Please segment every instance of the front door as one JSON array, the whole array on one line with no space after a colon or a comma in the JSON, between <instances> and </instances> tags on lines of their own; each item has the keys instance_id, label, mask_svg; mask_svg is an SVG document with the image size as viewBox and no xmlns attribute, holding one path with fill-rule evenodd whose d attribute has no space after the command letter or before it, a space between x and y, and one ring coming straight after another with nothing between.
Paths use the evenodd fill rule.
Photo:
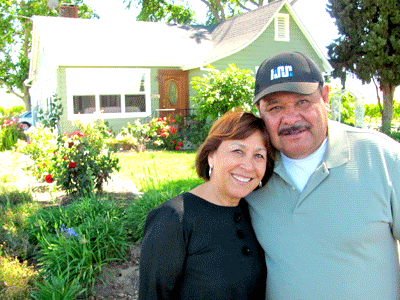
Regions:
<instances>
[{"instance_id":1,"label":"front door","mask_svg":"<svg viewBox=\"0 0 400 300\"><path fill-rule=\"evenodd\" d=\"M174 70L159 70L158 72L159 92L160 96L159 103L159 107L160 117L174 116L180 114L186 117L189 106L188 97L188 71Z\"/></svg>"}]
</instances>

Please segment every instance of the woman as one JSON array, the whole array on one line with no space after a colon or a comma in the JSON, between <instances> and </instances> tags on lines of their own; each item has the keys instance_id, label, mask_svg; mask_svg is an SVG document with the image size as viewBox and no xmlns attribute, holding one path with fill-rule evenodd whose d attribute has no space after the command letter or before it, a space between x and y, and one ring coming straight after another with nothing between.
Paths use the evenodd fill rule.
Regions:
<instances>
[{"instance_id":1,"label":"woman","mask_svg":"<svg viewBox=\"0 0 400 300\"><path fill-rule=\"evenodd\" d=\"M250 113L239 111L228 113L214 123L205 141L198 150L196 161L197 174L207 182L186 193L182 194L166 202L150 212L147 217L141 251L139 299L219 299L265 299L266 269L263 251L256 239L250 221L247 204L242 198L266 182L272 173L272 152L264 122L259 118Z\"/></svg>"}]
</instances>

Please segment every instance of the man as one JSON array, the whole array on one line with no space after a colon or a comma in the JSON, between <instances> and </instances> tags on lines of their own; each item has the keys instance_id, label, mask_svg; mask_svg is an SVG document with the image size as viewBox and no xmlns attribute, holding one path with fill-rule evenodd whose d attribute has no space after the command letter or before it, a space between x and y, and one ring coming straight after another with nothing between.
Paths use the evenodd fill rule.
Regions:
<instances>
[{"instance_id":1,"label":"man","mask_svg":"<svg viewBox=\"0 0 400 300\"><path fill-rule=\"evenodd\" d=\"M359 129L328 120L329 106L329 87L324 85L322 75L314 61L296 51L279 54L263 62L256 75L255 104L267 126L273 146L277 149L274 173L266 186L245 198L249 202L253 225L258 239L264 249L268 272L266 299L278 300L359 299L400 299L400 277L397 244L400 234L400 145L389 137L378 132Z\"/></svg>"}]
</instances>

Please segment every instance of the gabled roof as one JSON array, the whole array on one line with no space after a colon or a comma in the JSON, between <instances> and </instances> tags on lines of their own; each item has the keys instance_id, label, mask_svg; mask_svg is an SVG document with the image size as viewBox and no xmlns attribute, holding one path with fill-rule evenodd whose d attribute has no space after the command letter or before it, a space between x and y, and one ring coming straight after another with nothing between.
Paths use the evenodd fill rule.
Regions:
<instances>
[{"instance_id":1,"label":"gabled roof","mask_svg":"<svg viewBox=\"0 0 400 300\"><path fill-rule=\"evenodd\" d=\"M160 23L121 20L113 22L94 19L81 19L34 16L33 52L31 66L31 71L34 70L39 48L45 49L46 59L58 66L139 66L178 67L186 70L204 66L217 60L233 54L241 50L250 44L265 31L274 19L275 15L285 6L316 52L324 63L325 70L331 70L330 65L299 19L287 0L276 1L247 13L236 16L218 24L207 26L171 25Z\"/></svg>"},{"instance_id":2,"label":"gabled roof","mask_svg":"<svg viewBox=\"0 0 400 300\"><path fill-rule=\"evenodd\" d=\"M211 49L201 57L201 60L197 60L192 67L196 66L202 66L210 63L216 60L232 54L244 48L257 38L267 27L286 2L287 1L277 1L248 12L228 19L218 24L214 25L214 28L210 27L212 44ZM186 66L186 68L190 68L190 66Z\"/></svg>"}]
</instances>

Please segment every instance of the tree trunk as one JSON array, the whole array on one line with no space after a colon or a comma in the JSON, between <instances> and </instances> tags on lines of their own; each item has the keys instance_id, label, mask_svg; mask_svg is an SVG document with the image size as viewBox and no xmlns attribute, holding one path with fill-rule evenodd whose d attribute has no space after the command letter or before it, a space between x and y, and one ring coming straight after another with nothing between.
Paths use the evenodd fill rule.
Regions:
<instances>
[{"instance_id":1,"label":"tree trunk","mask_svg":"<svg viewBox=\"0 0 400 300\"><path fill-rule=\"evenodd\" d=\"M31 104L29 91L30 87L25 84L25 80L22 84L22 89L23 99L25 104L26 110L31 110ZM27 57L29 56L29 52L30 46L29 47L30 35L30 30L26 25L24 29L25 33L25 37L23 47L23 49L25 57ZM27 78L29 78L29 66L28 68L28 73L26 77Z\"/></svg>"},{"instance_id":2,"label":"tree trunk","mask_svg":"<svg viewBox=\"0 0 400 300\"><path fill-rule=\"evenodd\" d=\"M396 87L394 85L386 83L381 83L381 89L383 93L383 101L382 122L382 132L389 134L391 131L391 124L393 116L393 105L394 91Z\"/></svg>"}]
</instances>

